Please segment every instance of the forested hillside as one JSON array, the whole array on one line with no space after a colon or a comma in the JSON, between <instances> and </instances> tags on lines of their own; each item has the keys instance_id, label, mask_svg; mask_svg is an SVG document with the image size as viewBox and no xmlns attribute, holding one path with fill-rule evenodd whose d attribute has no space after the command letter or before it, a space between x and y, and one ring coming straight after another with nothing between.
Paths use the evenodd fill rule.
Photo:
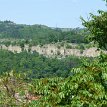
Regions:
<instances>
[{"instance_id":1,"label":"forested hillside","mask_svg":"<svg viewBox=\"0 0 107 107\"><path fill-rule=\"evenodd\" d=\"M24 50L24 49L19 53L1 49L0 52L0 106L3 107L107 107L107 54L104 54L102 50L99 56L92 58L83 57L67 56L63 58L58 59L57 57L52 58L52 57L49 58L45 56L39 54L35 51L32 52ZM22 48L27 44L31 43L33 44L38 44L41 46L44 44L60 42L63 43L63 41L69 43L84 43L92 42L97 46L98 50L100 49L107 50L107 11L98 10L97 16L91 13L88 21L81 17L82 23L87 31L83 33L83 29L76 29L50 28L46 26L40 25L19 25L14 23L10 21L0 21L0 33L1 43L7 42L11 42L15 41L16 42L21 40L21 44ZM105 1L107 5L107 0L102 0ZM22 42L23 38L25 42Z\"/></svg>"},{"instance_id":2,"label":"forested hillside","mask_svg":"<svg viewBox=\"0 0 107 107\"><path fill-rule=\"evenodd\" d=\"M33 45L42 44L54 43L64 41L66 41L70 43L81 43L88 42L85 40L84 33L84 29L76 28L77 29L73 29L67 30L65 27L65 30L61 28L51 28L43 25L39 25L35 24L36 25L31 25L15 24L14 22L8 21L0 21L0 38L3 39L23 39L27 42L24 43L29 43L29 42L33 44Z\"/></svg>"},{"instance_id":3,"label":"forested hillside","mask_svg":"<svg viewBox=\"0 0 107 107\"><path fill-rule=\"evenodd\" d=\"M71 71L72 68L79 66L81 62L81 58L76 57L74 56L70 56L66 58L61 59L53 58L46 58L45 56L41 55L40 55L35 51L32 53L24 51L20 53L15 53L15 54L11 52L7 51L0 50L0 74L2 74L4 72L8 72L12 70L16 71L16 72L20 71L24 73L27 73L28 71L29 78L38 78L53 77L57 77L55 76L62 77L67 77L71 75L72 75L70 71Z\"/></svg>"}]
</instances>

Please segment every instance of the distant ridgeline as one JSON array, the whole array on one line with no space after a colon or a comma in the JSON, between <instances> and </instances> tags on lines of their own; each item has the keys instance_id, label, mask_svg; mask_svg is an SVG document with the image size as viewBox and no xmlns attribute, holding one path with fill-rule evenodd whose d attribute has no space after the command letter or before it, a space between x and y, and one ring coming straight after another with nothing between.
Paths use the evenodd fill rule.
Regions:
<instances>
[{"instance_id":1,"label":"distant ridgeline","mask_svg":"<svg viewBox=\"0 0 107 107\"><path fill-rule=\"evenodd\" d=\"M84 29L78 28L73 29L71 28L53 28L43 25L39 25L37 24L33 25L17 24L13 23L15 22L7 21L0 21L0 39L12 38L13 39L23 39L27 41L25 42L29 42L28 43L32 41L32 43L36 45L37 44L46 44L50 43L54 42L53 43L65 41L71 43L87 43L87 40L85 40L84 34L85 36Z\"/></svg>"}]
</instances>

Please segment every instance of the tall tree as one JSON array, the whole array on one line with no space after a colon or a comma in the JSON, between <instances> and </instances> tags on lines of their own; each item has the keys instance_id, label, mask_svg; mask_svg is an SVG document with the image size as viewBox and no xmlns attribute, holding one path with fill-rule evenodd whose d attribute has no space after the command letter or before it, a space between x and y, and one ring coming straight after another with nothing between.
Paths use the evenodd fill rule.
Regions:
<instances>
[{"instance_id":1,"label":"tall tree","mask_svg":"<svg viewBox=\"0 0 107 107\"><path fill-rule=\"evenodd\" d=\"M107 50L107 11L99 10L98 11L98 15L93 15L95 14L90 13L90 20L87 21L82 18L81 17L84 26L91 32L91 35L89 36L90 40L95 42L98 43L99 48L102 48ZM106 2L107 4L107 0L103 0Z\"/></svg>"}]
</instances>

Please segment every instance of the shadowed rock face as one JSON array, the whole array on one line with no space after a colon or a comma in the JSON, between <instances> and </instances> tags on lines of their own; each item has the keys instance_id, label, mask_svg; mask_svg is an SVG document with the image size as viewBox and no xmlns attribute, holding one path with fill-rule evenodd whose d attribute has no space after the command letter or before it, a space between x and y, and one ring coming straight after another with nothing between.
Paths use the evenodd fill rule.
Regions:
<instances>
[{"instance_id":1,"label":"shadowed rock face","mask_svg":"<svg viewBox=\"0 0 107 107\"><path fill-rule=\"evenodd\" d=\"M71 55L78 56L94 57L95 57L100 55L100 51L98 51L96 47L91 47L93 48L86 49L81 52L81 50L77 49L68 49L64 47L62 47L58 48L56 45L52 44L49 44L47 45L42 46L42 47L38 45L39 46L34 46L30 47L27 45L24 46L24 50L29 51L30 49L30 52L36 51L37 52L40 54L42 54L48 57L60 56L63 57ZM5 45L1 45L0 48L1 49L7 50L13 52L17 52L18 53L22 52L22 50L20 46L13 46L11 45L7 47ZM107 53L106 51L103 52Z\"/></svg>"}]
</instances>

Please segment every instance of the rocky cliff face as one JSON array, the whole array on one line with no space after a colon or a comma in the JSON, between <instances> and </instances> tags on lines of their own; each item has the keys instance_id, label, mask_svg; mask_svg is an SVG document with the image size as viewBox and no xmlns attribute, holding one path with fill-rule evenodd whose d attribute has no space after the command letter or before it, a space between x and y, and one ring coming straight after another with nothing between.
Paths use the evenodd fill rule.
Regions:
<instances>
[{"instance_id":1,"label":"rocky cliff face","mask_svg":"<svg viewBox=\"0 0 107 107\"><path fill-rule=\"evenodd\" d=\"M25 45L23 50L30 51L31 52L35 51L39 53L40 54L42 54L48 57L55 57L56 56L65 57L70 55L79 56L94 57L99 56L100 55L100 51L98 51L96 47L94 47L87 49L81 51L80 49L68 49L64 47L62 47L58 48L57 46L52 44L48 44L48 45L41 46L37 45L39 46L34 46L30 47L27 45ZM0 48L0 49L4 49L10 51L20 53L22 50L20 46L13 46L11 45L7 47L5 45L1 45ZM106 51L103 52L107 53Z\"/></svg>"}]
</instances>

